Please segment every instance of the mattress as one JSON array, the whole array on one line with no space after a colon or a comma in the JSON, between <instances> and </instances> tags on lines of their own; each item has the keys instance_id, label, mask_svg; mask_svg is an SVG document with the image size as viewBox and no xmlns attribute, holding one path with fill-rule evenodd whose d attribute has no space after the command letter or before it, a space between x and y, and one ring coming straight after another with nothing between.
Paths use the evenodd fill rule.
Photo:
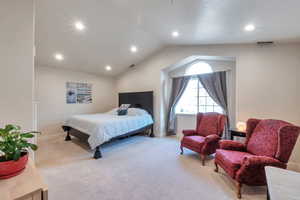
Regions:
<instances>
[{"instance_id":1,"label":"mattress","mask_svg":"<svg viewBox=\"0 0 300 200\"><path fill-rule=\"evenodd\" d=\"M130 115L118 116L117 114L110 112L106 113L90 114L75 115L66 120L65 125L73 128L85 133L89 135L88 142L91 148L93 149L115 137L137 130L149 125L153 124L153 120L150 114L134 115Z\"/></svg>"}]
</instances>

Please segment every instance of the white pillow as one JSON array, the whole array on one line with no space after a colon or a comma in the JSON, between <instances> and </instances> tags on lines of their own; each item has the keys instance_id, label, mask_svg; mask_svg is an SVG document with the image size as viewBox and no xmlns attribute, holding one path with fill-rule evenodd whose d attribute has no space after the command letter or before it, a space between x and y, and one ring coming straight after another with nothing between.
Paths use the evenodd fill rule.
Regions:
<instances>
[{"instance_id":1,"label":"white pillow","mask_svg":"<svg viewBox=\"0 0 300 200\"><path fill-rule=\"evenodd\" d=\"M150 115L149 114L146 110L138 108L129 108L128 111L128 115L136 116L139 115L148 115L146 114Z\"/></svg>"}]
</instances>

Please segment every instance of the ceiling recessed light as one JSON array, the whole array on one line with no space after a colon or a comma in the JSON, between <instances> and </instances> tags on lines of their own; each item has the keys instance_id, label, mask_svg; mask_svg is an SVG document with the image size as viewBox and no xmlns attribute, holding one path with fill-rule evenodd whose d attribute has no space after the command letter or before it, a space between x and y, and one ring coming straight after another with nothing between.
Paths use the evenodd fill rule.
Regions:
<instances>
[{"instance_id":1,"label":"ceiling recessed light","mask_svg":"<svg viewBox=\"0 0 300 200\"><path fill-rule=\"evenodd\" d=\"M246 31L254 31L255 30L255 26L253 24L249 24L245 26L244 29Z\"/></svg>"},{"instance_id":2,"label":"ceiling recessed light","mask_svg":"<svg viewBox=\"0 0 300 200\"><path fill-rule=\"evenodd\" d=\"M132 53L136 53L138 50L138 48L136 46L132 45L130 49L130 50Z\"/></svg>"},{"instance_id":3,"label":"ceiling recessed light","mask_svg":"<svg viewBox=\"0 0 300 200\"><path fill-rule=\"evenodd\" d=\"M58 53L57 53L54 55L55 59L60 61L64 60L64 56L62 54Z\"/></svg>"},{"instance_id":4,"label":"ceiling recessed light","mask_svg":"<svg viewBox=\"0 0 300 200\"><path fill-rule=\"evenodd\" d=\"M80 31L83 31L85 28L85 26L82 22L78 21L74 23L75 28Z\"/></svg>"},{"instance_id":5,"label":"ceiling recessed light","mask_svg":"<svg viewBox=\"0 0 300 200\"><path fill-rule=\"evenodd\" d=\"M112 67L108 65L104 68L108 71L111 71L112 69Z\"/></svg>"},{"instance_id":6,"label":"ceiling recessed light","mask_svg":"<svg viewBox=\"0 0 300 200\"><path fill-rule=\"evenodd\" d=\"M177 31L173 31L172 34L173 37L175 38L179 36L179 32Z\"/></svg>"}]
</instances>

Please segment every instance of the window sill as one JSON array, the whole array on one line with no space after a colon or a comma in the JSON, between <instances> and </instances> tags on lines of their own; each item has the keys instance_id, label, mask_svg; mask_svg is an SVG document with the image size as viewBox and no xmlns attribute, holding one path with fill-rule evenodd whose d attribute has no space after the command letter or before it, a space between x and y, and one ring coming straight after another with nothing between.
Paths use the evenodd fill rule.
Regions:
<instances>
[{"instance_id":1,"label":"window sill","mask_svg":"<svg viewBox=\"0 0 300 200\"><path fill-rule=\"evenodd\" d=\"M188 113L177 113L176 116L196 116L196 114Z\"/></svg>"}]
</instances>

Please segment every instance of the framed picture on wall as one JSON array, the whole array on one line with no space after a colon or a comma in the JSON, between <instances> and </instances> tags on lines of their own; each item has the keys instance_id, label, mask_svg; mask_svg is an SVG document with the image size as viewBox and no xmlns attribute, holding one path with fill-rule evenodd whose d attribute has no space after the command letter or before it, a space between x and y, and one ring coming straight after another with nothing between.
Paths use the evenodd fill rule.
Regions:
<instances>
[{"instance_id":1,"label":"framed picture on wall","mask_svg":"<svg viewBox=\"0 0 300 200\"><path fill-rule=\"evenodd\" d=\"M67 82L66 85L66 103L69 104L77 104L75 103L82 104L87 104L92 103L92 84L84 83Z\"/></svg>"}]
</instances>

